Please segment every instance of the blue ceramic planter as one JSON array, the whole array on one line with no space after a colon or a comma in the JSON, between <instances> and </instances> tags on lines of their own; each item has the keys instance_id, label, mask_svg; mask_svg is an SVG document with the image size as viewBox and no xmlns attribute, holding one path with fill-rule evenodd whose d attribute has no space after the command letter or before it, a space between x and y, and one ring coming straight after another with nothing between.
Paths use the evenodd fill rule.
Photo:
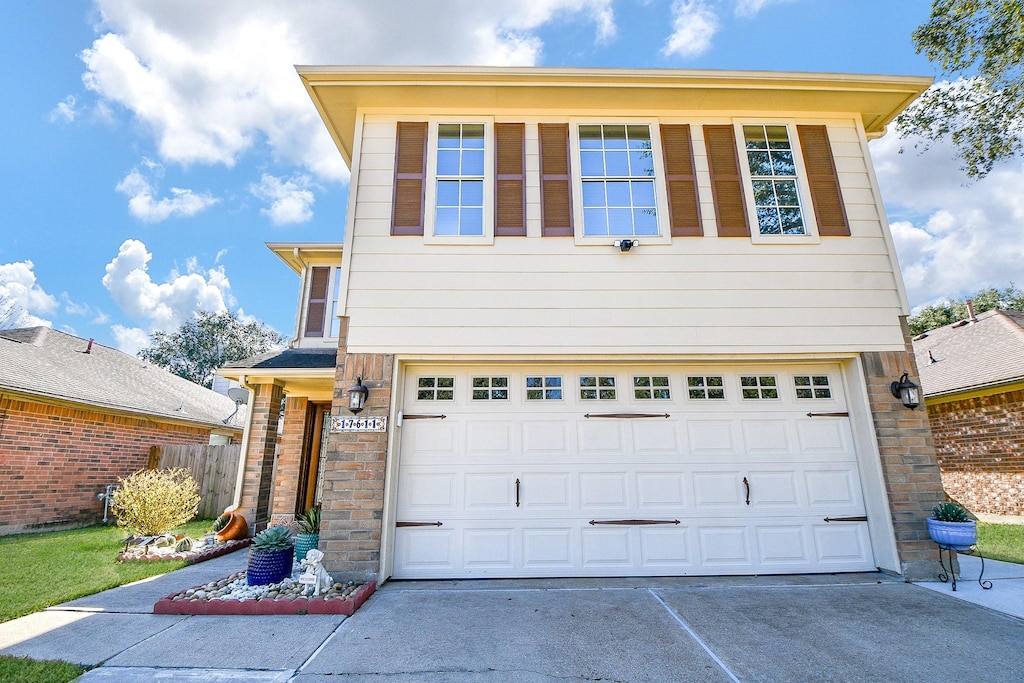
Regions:
<instances>
[{"instance_id":1,"label":"blue ceramic planter","mask_svg":"<svg viewBox=\"0 0 1024 683\"><path fill-rule=\"evenodd\" d=\"M939 521L930 516L927 520L930 537L934 542L940 545L949 547L955 550L966 550L975 545L977 540L976 522L972 520L967 522L945 522Z\"/></svg>"},{"instance_id":2,"label":"blue ceramic planter","mask_svg":"<svg viewBox=\"0 0 1024 683\"><path fill-rule=\"evenodd\" d=\"M319 534L299 533L295 538L295 558L298 563L304 560L308 551L312 549L318 548L319 538Z\"/></svg>"},{"instance_id":3,"label":"blue ceramic planter","mask_svg":"<svg viewBox=\"0 0 1024 683\"><path fill-rule=\"evenodd\" d=\"M246 580L248 585L262 585L280 582L291 574L294 554L294 548L286 548L281 550L271 551L251 549L249 555L246 573Z\"/></svg>"}]
</instances>

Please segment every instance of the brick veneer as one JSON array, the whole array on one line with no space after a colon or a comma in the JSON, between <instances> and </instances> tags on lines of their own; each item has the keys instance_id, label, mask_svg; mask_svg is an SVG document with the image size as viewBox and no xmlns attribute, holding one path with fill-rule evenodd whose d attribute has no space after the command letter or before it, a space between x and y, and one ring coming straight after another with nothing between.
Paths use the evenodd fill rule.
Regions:
<instances>
[{"instance_id":1,"label":"brick veneer","mask_svg":"<svg viewBox=\"0 0 1024 683\"><path fill-rule=\"evenodd\" d=\"M272 508L272 523L285 522L294 520L299 493L301 467L306 438L306 425L308 401L306 397L286 398L283 429L278 452Z\"/></svg>"},{"instance_id":2,"label":"brick veneer","mask_svg":"<svg viewBox=\"0 0 1024 683\"><path fill-rule=\"evenodd\" d=\"M910 581L936 576L938 568L936 550L929 538L925 522L935 504L945 499L927 412L921 409L909 410L891 394L890 385L906 371L919 384L918 373L906 322L902 319L906 348L905 352L864 353L861 357L880 455L903 575Z\"/></svg>"},{"instance_id":3,"label":"brick veneer","mask_svg":"<svg viewBox=\"0 0 1024 683\"><path fill-rule=\"evenodd\" d=\"M974 512L997 514L1024 515L1024 390L1015 390L1002 393L927 405L936 445L938 460L947 494Z\"/></svg>"},{"instance_id":4,"label":"brick veneer","mask_svg":"<svg viewBox=\"0 0 1024 683\"><path fill-rule=\"evenodd\" d=\"M252 531L259 531L267 525L271 511L270 507L273 485L273 472L277 447L277 434L283 395L283 384L276 382L253 386L252 414L245 454L242 495L240 505Z\"/></svg>"},{"instance_id":5,"label":"brick veneer","mask_svg":"<svg viewBox=\"0 0 1024 683\"><path fill-rule=\"evenodd\" d=\"M4 397L0 399L0 535L42 528L88 525L102 521L103 501L96 496L119 479L147 466L151 445L208 444L211 429L156 422L150 418L106 413L80 406L62 406Z\"/></svg>"}]
</instances>

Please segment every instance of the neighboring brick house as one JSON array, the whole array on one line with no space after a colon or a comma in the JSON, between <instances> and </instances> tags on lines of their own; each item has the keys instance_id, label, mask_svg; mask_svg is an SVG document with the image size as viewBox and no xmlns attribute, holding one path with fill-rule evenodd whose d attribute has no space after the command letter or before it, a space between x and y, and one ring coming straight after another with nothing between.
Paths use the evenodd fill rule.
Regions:
<instances>
[{"instance_id":1,"label":"neighboring brick house","mask_svg":"<svg viewBox=\"0 0 1024 683\"><path fill-rule=\"evenodd\" d=\"M98 496L109 485L147 465L151 446L175 444L209 444L213 434L237 440L242 436L240 421L222 422L236 410L232 400L125 353L50 328L38 327L0 331L0 534L92 524L101 520L104 506Z\"/></svg>"},{"instance_id":2,"label":"neighboring brick house","mask_svg":"<svg viewBox=\"0 0 1024 683\"><path fill-rule=\"evenodd\" d=\"M888 387L905 372L918 377L905 319L910 311L867 146L931 81L913 77L652 70L433 67L299 67L299 74L352 174L343 244L316 255L315 245L271 246L303 279L292 352L225 369L256 393L241 481L241 504L257 527L319 501L323 511L321 545L330 572L351 577L412 578L691 575L887 570L912 578L932 575L938 566L923 520L944 495L926 413L905 408ZM336 360L334 367L298 368L299 352ZM287 398L276 482L273 449L283 396ZM349 410L351 388L370 392L357 419Z\"/></svg>"},{"instance_id":3,"label":"neighboring brick house","mask_svg":"<svg viewBox=\"0 0 1024 683\"><path fill-rule=\"evenodd\" d=\"M992 310L915 337L913 341L921 382L946 492L973 512L1003 515L1024 515L1024 312Z\"/></svg>"}]
</instances>

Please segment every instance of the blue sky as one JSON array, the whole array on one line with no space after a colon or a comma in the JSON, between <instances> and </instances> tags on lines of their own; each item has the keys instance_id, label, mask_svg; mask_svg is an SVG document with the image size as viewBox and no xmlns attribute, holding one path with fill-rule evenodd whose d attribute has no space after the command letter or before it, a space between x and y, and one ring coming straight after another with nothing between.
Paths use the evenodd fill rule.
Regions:
<instances>
[{"instance_id":1,"label":"blue sky","mask_svg":"<svg viewBox=\"0 0 1024 683\"><path fill-rule=\"evenodd\" d=\"M230 308L292 334L298 279L264 246L267 241L342 241L348 174L293 70L294 64L470 64L767 70L936 75L934 68L913 50L910 33L927 18L931 3L829 0L521 0L281 2L6 0L0 32L2 103L0 110L0 299L19 304L26 322L45 324L134 353L154 330L175 328L197 310ZM985 180L968 185L947 149L940 145L923 155L898 150L911 144L889 135L871 146L913 307L989 286L1023 285L1024 247L1018 233L1024 221L1024 175L1019 161L1001 165Z\"/></svg>"}]
</instances>

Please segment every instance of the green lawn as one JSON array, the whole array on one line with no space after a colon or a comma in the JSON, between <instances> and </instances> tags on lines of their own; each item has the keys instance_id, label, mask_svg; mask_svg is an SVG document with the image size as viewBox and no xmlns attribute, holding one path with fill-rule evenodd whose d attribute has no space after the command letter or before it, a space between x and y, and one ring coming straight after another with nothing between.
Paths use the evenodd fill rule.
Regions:
<instances>
[{"instance_id":1,"label":"green lawn","mask_svg":"<svg viewBox=\"0 0 1024 683\"><path fill-rule=\"evenodd\" d=\"M86 671L86 667L59 661L39 661L26 658L21 658L6 656L0 656L0 683L66 683L73 680Z\"/></svg>"},{"instance_id":2,"label":"green lawn","mask_svg":"<svg viewBox=\"0 0 1024 683\"><path fill-rule=\"evenodd\" d=\"M118 563L118 556L126 531L114 526L95 526L82 529L6 536L0 538L0 622L35 612L50 606L138 580L165 573L184 566L184 561ZM176 531L198 538L211 529L213 520L194 520Z\"/></svg>"},{"instance_id":3,"label":"green lawn","mask_svg":"<svg viewBox=\"0 0 1024 683\"><path fill-rule=\"evenodd\" d=\"M977 526L978 534L978 549L985 558L1015 563L1024 564L1024 525L1010 524L998 524L979 522Z\"/></svg>"}]
</instances>

